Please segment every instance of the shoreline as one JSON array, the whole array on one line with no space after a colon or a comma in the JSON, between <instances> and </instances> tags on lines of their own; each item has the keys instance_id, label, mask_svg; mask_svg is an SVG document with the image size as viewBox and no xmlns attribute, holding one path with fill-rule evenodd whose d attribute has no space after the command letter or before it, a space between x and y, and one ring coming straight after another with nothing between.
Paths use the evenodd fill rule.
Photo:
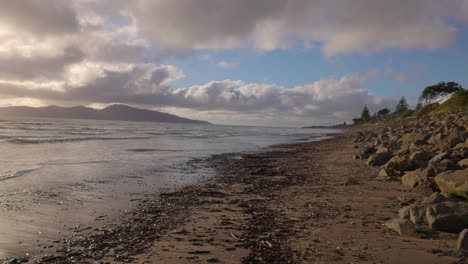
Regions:
<instances>
[{"instance_id":1,"label":"shoreline","mask_svg":"<svg viewBox=\"0 0 468 264\"><path fill-rule=\"evenodd\" d=\"M257 153L240 153L242 159L236 159L228 155L216 155L211 161L218 175L203 182L142 200L135 211L123 217L121 224L108 226L100 230L83 230L72 237L61 241L54 255L15 259L19 261L33 261L37 263L70 263L74 261L134 262L151 263L191 263L199 261L213 263L301 263L328 262L345 263L351 261L373 261L385 263L409 263L422 260L428 263L453 263L457 259L450 256L437 256L432 253L446 250L456 242L453 237L445 237L435 241L423 240L419 238L401 238L382 228L383 223L393 217L401 202L396 198L409 199L414 195L401 185L375 180L377 170L351 158L355 150L349 130L332 138L316 142L296 143L274 146L269 150ZM394 251L404 251L407 262L395 262L392 257L402 257ZM375 197L376 201L368 201L368 197ZM377 212L367 202L377 207Z\"/></svg>"}]
</instances>

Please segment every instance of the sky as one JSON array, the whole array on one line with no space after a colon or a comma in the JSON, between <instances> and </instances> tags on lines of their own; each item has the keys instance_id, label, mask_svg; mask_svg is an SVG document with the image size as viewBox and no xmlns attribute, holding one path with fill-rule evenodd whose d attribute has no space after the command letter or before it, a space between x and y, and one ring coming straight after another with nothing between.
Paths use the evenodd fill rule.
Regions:
<instances>
[{"instance_id":1,"label":"sky","mask_svg":"<svg viewBox=\"0 0 468 264\"><path fill-rule=\"evenodd\" d=\"M64 106L83 105L99 108L116 102L170 113L220 124L279 126L329 125L346 122L359 115L365 105L373 112L388 106L392 111L402 95L414 106L423 88L440 81L455 81L468 88L468 0L225 0L28 0L24 1L2 1L0 11L0 106L23 105L33 106L56 105Z\"/></svg>"}]
</instances>

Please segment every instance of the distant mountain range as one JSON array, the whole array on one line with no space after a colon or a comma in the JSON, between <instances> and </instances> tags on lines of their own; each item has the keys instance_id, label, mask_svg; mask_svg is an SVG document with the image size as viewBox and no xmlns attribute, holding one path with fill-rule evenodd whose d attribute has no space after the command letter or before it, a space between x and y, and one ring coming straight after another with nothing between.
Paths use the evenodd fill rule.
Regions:
<instances>
[{"instance_id":1,"label":"distant mountain range","mask_svg":"<svg viewBox=\"0 0 468 264\"><path fill-rule=\"evenodd\" d=\"M83 119L104 120L138 121L153 122L183 123L200 124L210 124L209 122L189 119L166 113L145 109L141 109L119 104L115 104L102 109L96 109L83 106L67 107L52 106L40 107L15 106L9 107L0 107L0 116L8 117L12 116L19 117L59 118Z\"/></svg>"}]
</instances>

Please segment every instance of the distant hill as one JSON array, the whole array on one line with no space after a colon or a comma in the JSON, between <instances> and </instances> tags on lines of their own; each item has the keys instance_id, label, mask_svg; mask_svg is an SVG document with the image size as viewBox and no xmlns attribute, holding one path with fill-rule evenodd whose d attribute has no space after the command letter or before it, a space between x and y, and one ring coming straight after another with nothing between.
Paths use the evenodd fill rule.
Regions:
<instances>
[{"instance_id":1,"label":"distant hill","mask_svg":"<svg viewBox=\"0 0 468 264\"><path fill-rule=\"evenodd\" d=\"M115 104L103 109L96 109L82 106L68 107L49 106L43 107L37 107L17 106L0 108L0 116L30 117L49 118L61 118L82 119L105 120L137 121L154 122L182 123L201 124L210 124L209 122L189 119L166 113L145 109L141 109L119 104Z\"/></svg>"}]
</instances>

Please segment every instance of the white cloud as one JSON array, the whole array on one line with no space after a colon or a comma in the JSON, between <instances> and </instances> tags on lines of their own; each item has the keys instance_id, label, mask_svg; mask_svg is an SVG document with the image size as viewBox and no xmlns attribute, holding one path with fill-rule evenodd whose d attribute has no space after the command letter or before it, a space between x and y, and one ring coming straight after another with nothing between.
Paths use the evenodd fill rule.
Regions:
<instances>
[{"instance_id":1,"label":"white cloud","mask_svg":"<svg viewBox=\"0 0 468 264\"><path fill-rule=\"evenodd\" d=\"M225 69L232 68L238 65L240 63L236 62L230 62L223 60L222 60L217 63L217 65L218 67L225 68Z\"/></svg>"}]
</instances>

